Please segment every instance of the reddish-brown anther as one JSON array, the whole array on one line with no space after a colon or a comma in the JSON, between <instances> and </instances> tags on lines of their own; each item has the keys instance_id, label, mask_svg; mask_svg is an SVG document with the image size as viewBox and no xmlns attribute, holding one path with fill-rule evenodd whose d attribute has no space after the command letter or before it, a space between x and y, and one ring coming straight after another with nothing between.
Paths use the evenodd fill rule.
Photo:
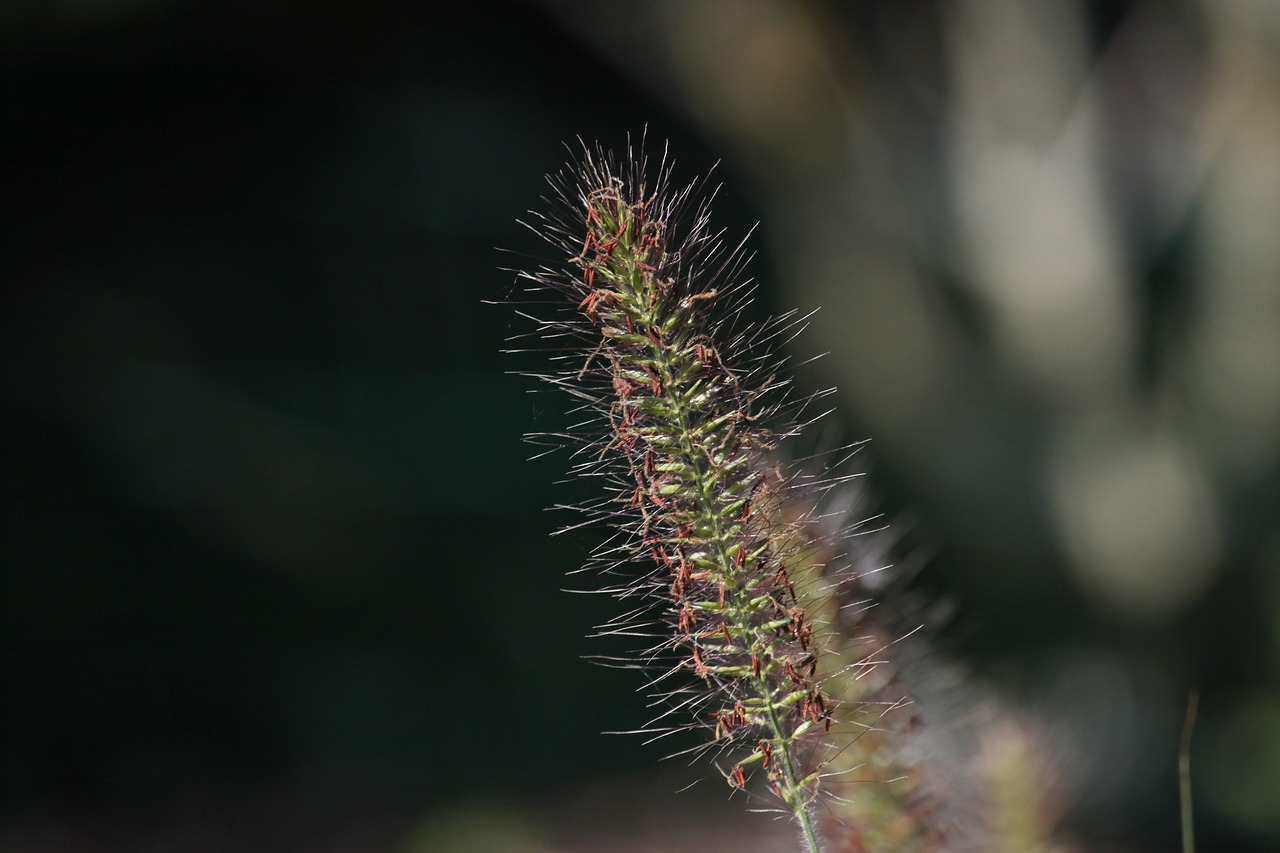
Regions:
<instances>
[{"instance_id":1,"label":"reddish-brown anther","mask_svg":"<svg viewBox=\"0 0 1280 853\"><path fill-rule=\"evenodd\" d=\"M651 383L652 391L655 396L660 396L663 392L663 383L661 378L657 371L652 367L646 365L646 371L650 377Z\"/></svg>"},{"instance_id":2,"label":"reddish-brown anther","mask_svg":"<svg viewBox=\"0 0 1280 853\"><path fill-rule=\"evenodd\" d=\"M679 577L683 583L691 583L693 578L691 564L682 551L680 561L680 568Z\"/></svg>"},{"instance_id":3,"label":"reddish-brown anther","mask_svg":"<svg viewBox=\"0 0 1280 853\"><path fill-rule=\"evenodd\" d=\"M739 764L733 767L728 776L728 781L731 786L738 788L744 788L746 784L744 767Z\"/></svg>"},{"instance_id":4,"label":"reddish-brown anther","mask_svg":"<svg viewBox=\"0 0 1280 853\"><path fill-rule=\"evenodd\" d=\"M804 685L805 681L795 668L791 660L789 658L783 661L785 674L798 686Z\"/></svg>"},{"instance_id":5,"label":"reddish-brown anther","mask_svg":"<svg viewBox=\"0 0 1280 853\"><path fill-rule=\"evenodd\" d=\"M794 587L789 577L785 564L780 564L779 568L774 577L773 586L783 585L788 591L794 600L796 597Z\"/></svg>"},{"instance_id":6,"label":"reddish-brown anther","mask_svg":"<svg viewBox=\"0 0 1280 853\"><path fill-rule=\"evenodd\" d=\"M701 676L709 675L710 671L707 667L703 659L696 641L692 645L692 657L694 664L695 672Z\"/></svg>"},{"instance_id":7,"label":"reddish-brown anther","mask_svg":"<svg viewBox=\"0 0 1280 853\"><path fill-rule=\"evenodd\" d=\"M615 373L612 378L613 388L619 399L625 401L633 392L636 386L623 377Z\"/></svg>"},{"instance_id":8,"label":"reddish-brown anther","mask_svg":"<svg viewBox=\"0 0 1280 853\"><path fill-rule=\"evenodd\" d=\"M599 311L600 303L604 301L612 295L612 291L596 289L592 289L584 299L579 303L578 308L582 310L594 324L598 324L599 320ZM589 267L588 271L594 274L594 268Z\"/></svg>"}]
</instances>

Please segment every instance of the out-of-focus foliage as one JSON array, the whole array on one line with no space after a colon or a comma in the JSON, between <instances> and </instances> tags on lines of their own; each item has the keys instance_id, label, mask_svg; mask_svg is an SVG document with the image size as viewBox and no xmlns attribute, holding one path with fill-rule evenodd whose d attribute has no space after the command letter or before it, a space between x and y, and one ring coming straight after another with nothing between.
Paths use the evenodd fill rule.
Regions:
<instances>
[{"instance_id":1,"label":"out-of-focus foliage","mask_svg":"<svg viewBox=\"0 0 1280 853\"><path fill-rule=\"evenodd\" d=\"M1277 646L1260 627L1276 620L1280 485L1280 7L1269 3L964 0L947 4L751 2L545 5L586 40L683 106L752 188L778 277L779 305L821 306L808 346L831 353L804 374L814 384L833 383L860 430L874 437L873 463L919 504L944 551L937 570L998 628L988 636L996 654L1060 676L1069 699L1052 713L1108 759L1076 780L1110 778L1112 802L1142 800L1170 763L1170 727L1188 684L1206 686L1209 731L1251 731L1253 760L1236 766L1237 785L1254 792L1229 808L1216 794L1207 808L1245 835L1275 832L1263 814L1280 813L1280 769L1257 703L1236 690L1277 694ZM1207 764L1240 745L1241 735L1202 744ZM1114 688L1106 697L1071 681L1101 673Z\"/></svg>"}]
</instances>

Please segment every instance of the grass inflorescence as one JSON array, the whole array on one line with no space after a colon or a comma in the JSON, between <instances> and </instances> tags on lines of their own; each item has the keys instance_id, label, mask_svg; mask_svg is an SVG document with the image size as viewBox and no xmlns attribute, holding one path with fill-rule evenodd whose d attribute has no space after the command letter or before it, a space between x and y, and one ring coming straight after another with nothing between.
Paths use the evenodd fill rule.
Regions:
<instances>
[{"instance_id":1,"label":"grass inflorescence","mask_svg":"<svg viewBox=\"0 0 1280 853\"><path fill-rule=\"evenodd\" d=\"M536 324L527 337L549 352L554 368L535 374L578 400L579 423L565 431L531 438L571 450L573 475L603 480L602 498L577 510L610 532L583 569L599 571L624 607L600 632L640 638L645 645L621 664L644 669L663 711L646 731L656 735L690 728L706 730L702 745L731 787L776 797L777 808L795 820L806 849L925 851L943 849L942 813L935 805L928 772L903 745L916 721L884 656L902 636L871 622L875 549L855 545L862 532L843 491L847 479L785 447L809 422L813 399L789 394L778 349L804 322L794 313L757 326L742 319L751 286L738 278L746 257L741 244L729 245L710 224L705 184L675 185L666 153L655 163L629 149L621 160L599 148L585 150L577 161L550 179L549 209L526 224L553 247L554 258L519 275L526 285L521 312ZM902 717L897 728L886 723L890 712Z\"/></svg>"}]
</instances>

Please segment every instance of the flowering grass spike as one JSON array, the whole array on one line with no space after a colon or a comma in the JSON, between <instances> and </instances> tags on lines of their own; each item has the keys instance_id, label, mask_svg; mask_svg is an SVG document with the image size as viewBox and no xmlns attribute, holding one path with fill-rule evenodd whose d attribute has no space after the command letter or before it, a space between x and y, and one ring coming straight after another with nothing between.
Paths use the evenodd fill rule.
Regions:
<instances>
[{"instance_id":1,"label":"flowering grass spike","mask_svg":"<svg viewBox=\"0 0 1280 853\"><path fill-rule=\"evenodd\" d=\"M564 432L533 437L573 449L572 473L603 480L603 499L579 509L611 532L585 567L616 581L606 589L624 603L623 613L600 629L605 633L642 638L645 646L623 664L644 669L663 710L647 733L704 728L704 745L730 786L772 795L796 824L806 849L869 850L922 851L943 849L927 773L896 750L900 733L885 724L886 715L905 707L883 653L896 642L871 623L866 578L880 569L856 551L840 476L814 475L784 457L780 445L797 433L809 400L790 398L773 349L801 322L791 314L754 328L741 316L750 290L735 279L745 258L741 246L728 250L711 225L698 186L674 187L666 155L654 166L629 150L621 161L597 147L552 179L552 210L528 224L556 250L557 258L520 276L528 284L523 313L537 324L528 337L550 346L555 371L536 374L579 400L580 424Z\"/></svg>"}]
</instances>

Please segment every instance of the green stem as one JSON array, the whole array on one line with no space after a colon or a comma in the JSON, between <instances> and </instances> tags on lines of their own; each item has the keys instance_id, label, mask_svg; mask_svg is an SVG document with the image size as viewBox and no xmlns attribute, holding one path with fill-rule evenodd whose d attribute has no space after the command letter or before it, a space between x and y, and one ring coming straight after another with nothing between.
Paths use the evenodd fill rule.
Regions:
<instances>
[{"instance_id":1,"label":"green stem","mask_svg":"<svg viewBox=\"0 0 1280 853\"><path fill-rule=\"evenodd\" d=\"M781 722L778 718L776 706L770 701L768 705L768 715L771 730L775 733L781 754L781 762L789 796L784 798L800 828L809 853L820 853L820 849L808 804L796 772L792 748L793 739L784 734ZM759 690L771 694L768 685L761 679L756 682Z\"/></svg>"},{"instance_id":2,"label":"green stem","mask_svg":"<svg viewBox=\"0 0 1280 853\"><path fill-rule=\"evenodd\" d=\"M1179 755L1179 781L1182 845L1183 853L1195 853L1190 766L1191 739L1198 708L1198 691L1194 689L1189 694L1183 725Z\"/></svg>"}]
</instances>

